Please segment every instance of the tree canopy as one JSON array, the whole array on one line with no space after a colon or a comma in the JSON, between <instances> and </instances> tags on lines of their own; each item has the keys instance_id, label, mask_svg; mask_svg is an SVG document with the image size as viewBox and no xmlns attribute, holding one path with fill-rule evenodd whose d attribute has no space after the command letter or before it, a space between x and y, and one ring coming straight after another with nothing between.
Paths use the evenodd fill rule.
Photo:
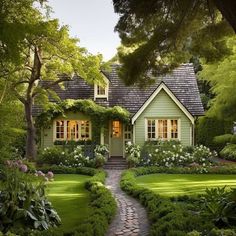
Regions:
<instances>
[{"instance_id":1,"label":"tree canopy","mask_svg":"<svg viewBox=\"0 0 236 236\"><path fill-rule=\"evenodd\" d=\"M225 42L225 36L233 35L234 31L227 21L223 18L218 9L220 4L215 4L220 1L212 1L200 0L196 1L182 0L173 0L169 1L153 0L148 1L144 0L134 1L136 0L113 0L115 12L120 13L120 19L115 28L119 33L123 45L119 50L119 57L123 67L121 68L120 75L127 84L139 83L140 85L148 83L153 75L157 75L157 73L165 73L182 63L187 62L193 55L198 56L204 56L209 62L218 60L228 52ZM230 12L234 9L236 4L231 2Z\"/></svg>"},{"instance_id":2,"label":"tree canopy","mask_svg":"<svg viewBox=\"0 0 236 236\"><path fill-rule=\"evenodd\" d=\"M99 54L95 56L87 52L86 48L78 47L79 39L69 37L69 31L67 26L60 26L58 19L51 19L43 14L34 4L38 1L28 0L19 1L19 0L12 1L12 3L4 0L1 4L1 15L4 16L1 28L3 35L0 36L1 50L2 55L0 55L1 60L0 79L7 81L11 90L18 99L24 106L27 129L26 157L34 159L36 154L36 132L34 122L32 115L32 107L36 100L42 104L47 104L48 97L57 98L51 89L54 85L64 83L64 81L72 79L73 75L76 74L90 83L103 80L103 76L100 70L102 65L102 58ZM46 86L41 86L43 79L47 81ZM16 37L13 36L16 29ZM39 1L41 3L45 1Z\"/></svg>"},{"instance_id":3,"label":"tree canopy","mask_svg":"<svg viewBox=\"0 0 236 236\"><path fill-rule=\"evenodd\" d=\"M210 109L207 116L217 116L219 119L231 121L236 121L236 95L235 91L236 83L236 69L235 71L236 65L236 37L232 37L227 39L227 44L232 54L228 56L217 62L207 64L203 63L203 70L199 74L200 78L206 81L210 82L211 88L212 86L211 92L216 95L212 100Z\"/></svg>"}]
</instances>

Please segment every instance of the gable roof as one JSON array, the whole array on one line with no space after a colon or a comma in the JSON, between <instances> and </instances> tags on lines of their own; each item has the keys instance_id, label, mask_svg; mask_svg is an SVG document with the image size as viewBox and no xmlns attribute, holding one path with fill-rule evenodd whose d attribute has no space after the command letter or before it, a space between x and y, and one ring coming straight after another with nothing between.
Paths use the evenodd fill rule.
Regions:
<instances>
[{"instance_id":1,"label":"gable roof","mask_svg":"<svg viewBox=\"0 0 236 236\"><path fill-rule=\"evenodd\" d=\"M147 107L159 93L160 91L164 90L167 94L176 104L183 112L189 119L193 124L194 122L194 118L191 114L182 104L168 88L165 84L164 82L161 82L157 88L145 102L135 114L132 118L132 123L133 125L136 120L143 112Z\"/></svg>"},{"instance_id":2,"label":"gable roof","mask_svg":"<svg viewBox=\"0 0 236 236\"><path fill-rule=\"evenodd\" d=\"M144 89L141 89L136 86L127 87L119 77L117 71L120 65L112 65L112 70L108 72L103 72L110 82L109 83L109 89L108 94L109 100L103 99L96 99L96 103L105 106L109 106L111 107L117 105L124 107L133 115L137 113L138 111L148 99L156 90L161 83L163 82L166 86L174 95L189 113L193 116L203 115L204 113L203 107L201 101L194 71L192 64L184 64L172 71L172 72L163 76L158 77L152 85ZM54 90L62 100L67 99L94 99L94 86L87 84L84 80L77 76L74 76L73 80L64 83L65 89L61 89L59 85L54 86ZM34 117L40 113L40 108L34 105L33 111ZM43 81L42 86L47 83L47 81Z\"/></svg>"}]
</instances>

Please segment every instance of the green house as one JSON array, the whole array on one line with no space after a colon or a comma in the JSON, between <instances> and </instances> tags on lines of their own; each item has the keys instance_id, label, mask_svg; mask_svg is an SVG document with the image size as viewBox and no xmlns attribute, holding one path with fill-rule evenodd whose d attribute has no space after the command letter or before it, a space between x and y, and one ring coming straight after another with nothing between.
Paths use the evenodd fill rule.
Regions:
<instances>
[{"instance_id":1,"label":"green house","mask_svg":"<svg viewBox=\"0 0 236 236\"><path fill-rule=\"evenodd\" d=\"M99 138L98 142L109 145L110 156L124 156L124 151L125 143L129 141L141 145L146 141L151 140L179 140L185 145L194 145L194 135L195 121L198 116L202 116L204 112L200 97L193 66L192 64L184 64L165 76L156 78L154 83L146 88L140 88L136 86L127 87L119 78L117 71L119 65L113 65L111 71L107 72L102 72L104 75L104 83L91 85L76 75L71 81L64 82L64 89L57 85L53 89L62 100L71 99L76 100L80 99L92 101L106 109L116 106L124 107L130 114L130 122L124 122L120 119L115 118L105 121L99 127ZM92 129L96 128L90 115L79 111L74 110L66 112L64 116L58 115L52 119L49 126L41 129L40 143L41 147L49 147L61 141L80 140L94 140ZM40 107L34 106L34 116L39 115L41 111Z\"/></svg>"}]
</instances>

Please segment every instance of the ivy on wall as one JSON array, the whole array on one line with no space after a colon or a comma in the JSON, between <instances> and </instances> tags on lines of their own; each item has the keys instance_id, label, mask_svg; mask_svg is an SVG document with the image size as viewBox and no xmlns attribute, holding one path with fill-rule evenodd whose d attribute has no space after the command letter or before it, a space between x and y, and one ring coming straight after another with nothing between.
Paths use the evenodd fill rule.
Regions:
<instances>
[{"instance_id":1,"label":"ivy on wall","mask_svg":"<svg viewBox=\"0 0 236 236\"><path fill-rule=\"evenodd\" d=\"M94 141L98 141L100 137L100 129L106 125L109 120L119 120L126 124L130 122L130 113L125 109L119 106L109 107L104 107L95 103L95 102L89 99L80 99L78 100L68 99L57 103L51 103L46 110L41 113L36 119L36 124L38 128L46 128L50 127L52 120L59 116L66 117L66 112L81 112L86 115L90 117L92 124L92 132Z\"/></svg>"}]
</instances>

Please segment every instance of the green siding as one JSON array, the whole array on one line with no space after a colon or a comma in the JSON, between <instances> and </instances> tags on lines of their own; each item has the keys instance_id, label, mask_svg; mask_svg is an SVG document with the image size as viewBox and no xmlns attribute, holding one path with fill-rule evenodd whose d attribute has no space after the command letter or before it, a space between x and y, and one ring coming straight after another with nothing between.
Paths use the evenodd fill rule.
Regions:
<instances>
[{"instance_id":1,"label":"green siding","mask_svg":"<svg viewBox=\"0 0 236 236\"><path fill-rule=\"evenodd\" d=\"M47 129L43 129L41 133L41 147L43 148L53 146L53 122L52 120L50 127ZM86 120L90 120L89 116L86 115L80 112L75 113L71 112L67 112L65 117L61 116L59 116L53 120Z\"/></svg>"},{"instance_id":2,"label":"green siding","mask_svg":"<svg viewBox=\"0 0 236 236\"><path fill-rule=\"evenodd\" d=\"M153 100L146 108L143 112L138 118L135 123L135 143L140 144L138 145L143 145L145 141L145 118L179 118L181 123L180 122L180 127L181 133L180 133L182 145L191 145L191 138L190 134L191 126L191 122L189 119L183 112L169 96L164 90L161 90L158 94Z\"/></svg>"}]
</instances>

